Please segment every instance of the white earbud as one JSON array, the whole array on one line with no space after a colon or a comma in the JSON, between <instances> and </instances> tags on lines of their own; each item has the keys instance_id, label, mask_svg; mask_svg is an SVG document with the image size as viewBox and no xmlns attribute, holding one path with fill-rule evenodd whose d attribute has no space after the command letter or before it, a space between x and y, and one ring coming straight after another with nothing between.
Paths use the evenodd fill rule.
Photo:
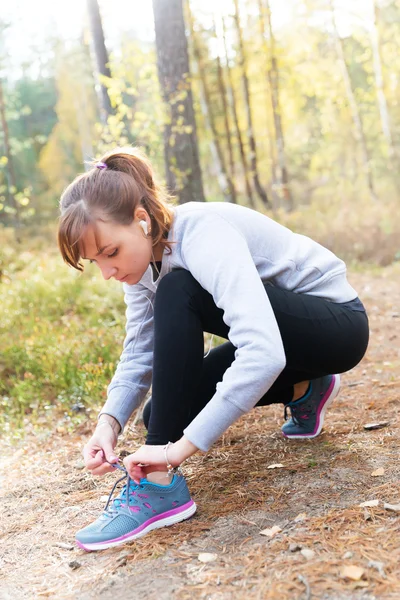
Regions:
<instances>
[{"instance_id":1,"label":"white earbud","mask_svg":"<svg viewBox=\"0 0 400 600\"><path fill-rule=\"evenodd\" d=\"M143 231L146 236L148 235L148 225L147 221L143 220L142 219L139 223Z\"/></svg>"}]
</instances>

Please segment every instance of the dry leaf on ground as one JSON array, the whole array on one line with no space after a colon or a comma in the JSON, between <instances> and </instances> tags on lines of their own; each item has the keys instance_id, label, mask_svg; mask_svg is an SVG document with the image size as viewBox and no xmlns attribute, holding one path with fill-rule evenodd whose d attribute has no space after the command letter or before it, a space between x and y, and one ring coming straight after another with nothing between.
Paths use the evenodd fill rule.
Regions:
<instances>
[{"instance_id":1,"label":"dry leaf on ground","mask_svg":"<svg viewBox=\"0 0 400 600\"><path fill-rule=\"evenodd\" d=\"M354 581L359 581L362 577L364 574L365 570L361 567L354 565L346 565L341 568L340 573L340 577L350 579Z\"/></svg>"},{"instance_id":2,"label":"dry leaf on ground","mask_svg":"<svg viewBox=\"0 0 400 600\"><path fill-rule=\"evenodd\" d=\"M283 530L278 526L277 527L276 525L269 529L265 529L261 531L260 530L260 534L268 537L273 537L277 534Z\"/></svg>"},{"instance_id":3,"label":"dry leaf on ground","mask_svg":"<svg viewBox=\"0 0 400 600\"><path fill-rule=\"evenodd\" d=\"M384 475L385 471L383 467L377 469L371 473L371 476L376 477Z\"/></svg>"},{"instance_id":4,"label":"dry leaf on ground","mask_svg":"<svg viewBox=\"0 0 400 600\"><path fill-rule=\"evenodd\" d=\"M371 500L363 502L359 504L359 507L377 507L379 504L379 499L373 499L375 500Z\"/></svg>"},{"instance_id":5,"label":"dry leaf on ground","mask_svg":"<svg viewBox=\"0 0 400 600\"><path fill-rule=\"evenodd\" d=\"M381 422L365 424L363 427L366 430L375 430L383 428L388 426L391 423L388 421L384 421L386 422Z\"/></svg>"},{"instance_id":6,"label":"dry leaf on ground","mask_svg":"<svg viewBox=\"0 0 400 600\"><path fill-rule=\"evenodd\" d=\"M200 553L198 556L198 560L203 563L206 563L214 561L218 558L218 555L213 553Z\"/></svg>"},{"instance_id":7,"label":"dry leaf on ground","mask_svg":"<svg viewBox=\"0 0 400 600\"><path fill-rule=\"evenodd\" d=\"M307 548L302 548L300 551L300 552L303 556L305 558L308 560L311 560L315 555L315 551L312 550Z\"/></svg>"},{"instance_id":8,"label":"dry leaf on ground","mask_svg":"<svg viewBox=\"0 0 400 600\"><path fill-rule=\"evenodd\" d=\"M283 468L284 466L283 464L277 463L276 464L272 464L267 467L267 469Z\"/></svg>"},{"instance_id":9,"label":"dry leaf on ground","mask_svg":"<svg viewBox=\"0 0 400 600\"><path fill-rule=\"evenodd\" d=\"M384 509L386 509L395 512L400 512L400 504L395 504L397 505L386 503L384 503Z\"/></svg>"},{"instance_id":10,"label":"dry leaf on ground","mask_svg":"<svg viewBox=\"0 0 400 600\"><path fill-rule=\"evenodd\" d=\"M307 516L306 513L300 513L294 518L294 522L301 522L305 520L306 520Z\"/></svg>"}]
</instances>

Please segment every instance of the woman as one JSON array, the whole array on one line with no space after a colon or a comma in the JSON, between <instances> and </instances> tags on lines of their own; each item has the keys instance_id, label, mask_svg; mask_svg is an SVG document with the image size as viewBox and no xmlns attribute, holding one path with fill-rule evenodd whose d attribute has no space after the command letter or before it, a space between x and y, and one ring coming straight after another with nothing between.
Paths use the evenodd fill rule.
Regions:
<instances>
[{"instance_id":1,"label":"woman","mask_svg":"<svg viewBox=\"0 0 400 600\"><path fill-rule=\"evenodd\" d=\"M152 385L152 397L144 416L148 431L146 443L123 461L129 476L120 496L105 510L99 519L76 534L78 543L87 550L107 548L144 535L149 530L186 519L197 510L182 475L172 471L198 450L206 452L232 423L255 406L281 402L292 416L281 428L287 438L315 437L322 429L326 410L339 391L339 373L352 369L362 358L368 345L368 321L364 307L347 280L345 264L331 252L309 238L294 233L260 213L240 206L223 203L190 203L173 208L166 193L155 182L152 168L144 156L134 150L124 149L107 153L90 171L77 177L62 194L58 244L65 262L82 271L85 258L97 264L105 279L115 278L123 283L127 308L126 340L118 367L108 389L108 396L95 430L84 450L86 467L96 476L114 469L118 459L114 451L119 434ZM203 356L203 331L230 340Z\"/></svg>"}]
</instances>

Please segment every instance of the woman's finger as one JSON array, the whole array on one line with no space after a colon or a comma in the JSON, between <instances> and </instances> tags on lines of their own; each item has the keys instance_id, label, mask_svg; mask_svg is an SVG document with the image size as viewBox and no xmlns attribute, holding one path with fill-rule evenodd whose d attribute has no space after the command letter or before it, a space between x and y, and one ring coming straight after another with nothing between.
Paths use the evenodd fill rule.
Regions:
<instances>
[{"instance_id":1,"label":"woman's finger","mask_svg":"<svg viewBox=\"0 0 400 600\"><path fill-rule=\"evenodd\" d=\"M98 450L94 456L89 454L88 456L84 456L85 464L87 469L91 471L92 470L104 464L104 454L102 450Z\"/></svg>"},{"instance_id":2,"label":"woman's finger","mask_svg":"<svg viewBox=\"0 0 400 600\"><path fill-rule=\"evenodd\" d=\"M116 470L112 466L107 463L105 463L100 466L93 469L89 469L91 474L95 476L100 476L110 472L114 472Z\"/></svg>"}]
</instances>

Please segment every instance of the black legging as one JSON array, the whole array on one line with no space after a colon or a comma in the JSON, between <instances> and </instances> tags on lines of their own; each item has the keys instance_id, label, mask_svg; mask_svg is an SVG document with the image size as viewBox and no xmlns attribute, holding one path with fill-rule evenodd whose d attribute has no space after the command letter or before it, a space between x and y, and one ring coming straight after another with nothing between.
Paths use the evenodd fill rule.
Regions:
<instances>
[{"instance_id":1,"label":"black legging","mask_svg":"<svg viewBox=\"0 0 400 600\"><path fill-rule=\"evenodd\" d=\"M214 395L217 383L221 381L225 372L233 362L236 348L229 341L215 348L204 358L204 332L208 332L228 340L229 328L223 320L223 311L217 307L211 294L204 290L188 271L180 269L167 274L159 283L154 304L154 344L152 398L144 414L145 425L148 429L146 444L164 444L178 440L182 436L183 431ZM293 293L265 283L265 288L279 327L286 356L287 365L272 386L257 404L288 403L293 399L293 384L327 375L351 370L362 358L367 348L369 333L367 316L364 312L356 311L314 296Z\"/></svg>"}]
</instances>

